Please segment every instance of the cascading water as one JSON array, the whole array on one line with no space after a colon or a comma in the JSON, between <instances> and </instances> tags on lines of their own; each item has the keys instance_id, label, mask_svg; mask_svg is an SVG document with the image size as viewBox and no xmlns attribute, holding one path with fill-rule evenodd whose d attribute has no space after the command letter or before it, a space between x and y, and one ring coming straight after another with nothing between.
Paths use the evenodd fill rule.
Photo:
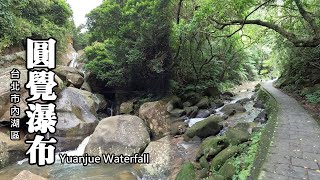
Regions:
<instances>
[{"instance_id":1,"label":"cascading water","mask_svg":"<svg viewBox=\"0 0 320 180\"><path fill-rule=\"evenodd\" d=\"M69 67L77 68L78 62L77 63L78 58L78 54L79 53L76 52L72 53L72 58L70 59L72 59L70 63L69 62Z\"/></svg>"}]
</instances>

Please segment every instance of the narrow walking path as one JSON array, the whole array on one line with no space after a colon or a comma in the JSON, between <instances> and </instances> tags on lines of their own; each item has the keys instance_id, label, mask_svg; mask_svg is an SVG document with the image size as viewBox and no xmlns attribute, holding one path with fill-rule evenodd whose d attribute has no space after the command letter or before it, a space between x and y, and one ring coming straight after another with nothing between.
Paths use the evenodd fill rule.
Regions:
<instances>
[{"instance_id":1,"label":"narrow walking path","mask_svg":"<svg viewBox=\"0 0 320 180\"><path fill-rule=\"evenodd\" d=\"M304 179L309 180L320 180L320 129L317 123L299 103L294 99L272 86L272 82L263 83L263 88L266 90L275 98L279 105L278 120L277 124L275 128L274 136L267 155L266 161L263 165L262 170L258 179L265 180L275 179L288 180L300 180Z\"/></svg>"}]
</instances>

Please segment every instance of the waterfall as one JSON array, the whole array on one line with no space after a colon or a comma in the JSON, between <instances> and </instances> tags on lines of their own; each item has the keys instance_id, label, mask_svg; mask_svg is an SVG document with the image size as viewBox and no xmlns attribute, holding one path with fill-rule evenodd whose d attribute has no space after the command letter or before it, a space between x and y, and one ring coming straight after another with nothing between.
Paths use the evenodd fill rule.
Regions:
<instances>
[{"instance_id":1,"label":"waterfall","mask_svg":"<svg viewBox=\"0 0 320 180\"><path fill-rule=\"evenodd\" d=\"M86 137L79 145L75 150L71 150L63 152L56 153L55 158L57 163L58 161L59 163L60 159L59 154L67 154L69 156L82 156L84 154L85 148L87 145L91 136L91 135L87 137ZM28 158L26 158L17 162L18 165L22 165L23 163L28 161Z\"/></svg>"},{"instance_id":2,"label":"waterfall","mask_svg":"<svg viewBox=\"0 0 320 180\"><path fill-rule=\"evenodd\" d=\"M77 60L78 56L78 53L77 52L73 52L72 55L71 59L72 59L70 63L69 62L69 67L71 67L76 68L78 64Z\"/></svg>"}]
</instances>

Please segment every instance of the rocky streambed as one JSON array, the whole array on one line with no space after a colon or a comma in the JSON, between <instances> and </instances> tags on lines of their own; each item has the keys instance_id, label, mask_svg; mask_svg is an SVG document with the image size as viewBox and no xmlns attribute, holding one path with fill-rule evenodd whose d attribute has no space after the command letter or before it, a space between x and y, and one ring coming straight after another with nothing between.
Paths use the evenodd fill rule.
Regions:
<instances>
[{"instance_id":1,"label":"rocky streambed","mask_svg":"<svg viewBox=\"0 0 320 180\"><path fill-rule=\"evenodd\" d=\"M119 110L120 115L103 118L98 112L108 109L108 102L103 95L94 93L90 90L95 88L89 86L87 76L76 68L69 66L79 65L74 59L70 59L72 65L65 67L66 61L55 69L57 85L55 89L58 95L56 106L58 118L57 130L54 136L58 139L56 161L54 165L39 168L35 166L30 166L24 156L27 147L23 141L31 135L26 135L25 114L20 114L23 122L21 127L22 141L11 141L9 137L9 109L10 105L8 96L10 85L9 72L14 67L21 70L21 85L26 83L26 72L23 65L17 62L23 61L23 56L16 56L20 58L7 67L0 68L0 138L0 178L5 179L11 179L20 174L15 180L38 175L47 179L138 179L183 179L191 168L198 178L212 176L214 172L221 174L227 161L241 151L242 146L249 144L252 132L259 129L267 119L263 104L256 100L254 92L255 83L250 83L237 87L231 92L221 93L214 89L204 95L200 95L194 92L185 94L180 97L175 96L137 104L135 98L121 103ZM150 163L141 165L133 164L96 164L85 166L81 164L61 164L58 154L62 152L72 155L82 155L86 153L90 155L100 155L104 153L110 153L130 155L136 153L150 153ZM27 96L27 89L21 88L22 100L19 105L23 113L27 106L24 100ZM70 57L76 58L75 52L70 52Z\"/></svg>"}]
</instances>

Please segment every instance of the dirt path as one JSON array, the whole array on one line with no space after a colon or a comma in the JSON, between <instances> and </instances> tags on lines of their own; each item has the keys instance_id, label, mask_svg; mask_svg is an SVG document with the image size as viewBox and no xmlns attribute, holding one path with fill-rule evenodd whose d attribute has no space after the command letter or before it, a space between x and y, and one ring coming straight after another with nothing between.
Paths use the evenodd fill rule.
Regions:
<instances>
[{"instance_id":1,"label":"dirt path","mask_svg":"<svg viewBox=\"0 0 320 180\"><path fill-rule=\"evenodd\" d=\"M262 168L259 179L264 180L274 179L289 180L300 180L304 179L309 180L320 180L320 129L317 123L299 103L294 99L272 86L272 82L263 83L263 88L266 90L275 98L279 105L278 120L276 125L273 139L267 155L267 159Z\"/></svg>"}]
</instances>

